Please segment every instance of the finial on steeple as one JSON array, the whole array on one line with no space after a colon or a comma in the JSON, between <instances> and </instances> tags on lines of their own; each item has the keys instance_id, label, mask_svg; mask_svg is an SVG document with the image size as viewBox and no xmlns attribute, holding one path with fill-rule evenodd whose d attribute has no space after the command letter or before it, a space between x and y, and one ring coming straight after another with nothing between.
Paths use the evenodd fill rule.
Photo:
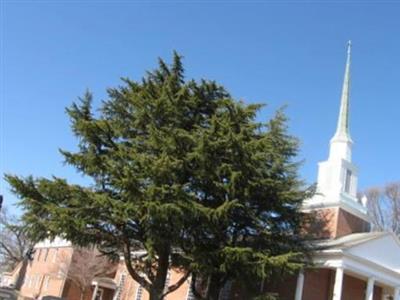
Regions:
<instances>
[{"instance_id":1,"label":"finial on steeple","mask_svg":"<svg viewBox=\"0 0 400 300\"><path fill-rule=\"evenodd\" d=\"M347 43L347 55L350 56L351 52L351 45L352 43L350 39Z\"/></svg>"},{"instance_id":2,"label":"finial on steeple","mask_svg":"<svg viewBox=\"0 0 400 300\"><path fill-rule=\"evenodd\" d=\"M349 141L351 142L351 139L349 129L349 103L350 81L350 75L351 53L351 41L349 40L347 44L347 58L345 70L344 79L342 90L341 99L341 103L336 132L332 140Z\"/></svg>"}]
</instances>

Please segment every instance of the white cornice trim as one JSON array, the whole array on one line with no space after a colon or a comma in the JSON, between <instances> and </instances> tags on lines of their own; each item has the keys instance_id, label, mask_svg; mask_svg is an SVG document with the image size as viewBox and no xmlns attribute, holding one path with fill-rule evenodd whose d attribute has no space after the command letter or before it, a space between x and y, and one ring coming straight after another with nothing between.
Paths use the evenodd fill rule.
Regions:
<instances>
[{"instance_id":1,"label":"white cornice trim","mask_svg":"<svg viewBox=\"0 0 400 300\"><path fill-rule=\"evenodd\" d=\"M318 251L313 259L314 263L327 267L342 267L346 270L353 272L365 278L375 277L377 281L387 284L394 287L400 285L400 273L384 266L378 264L367 259L354 255L342 250L338 249L330 249L326 250ZM358 264L364 267L363 269L356 265ZM370 269L367 271L364 269Z\"/></svg>"}]
</instances>

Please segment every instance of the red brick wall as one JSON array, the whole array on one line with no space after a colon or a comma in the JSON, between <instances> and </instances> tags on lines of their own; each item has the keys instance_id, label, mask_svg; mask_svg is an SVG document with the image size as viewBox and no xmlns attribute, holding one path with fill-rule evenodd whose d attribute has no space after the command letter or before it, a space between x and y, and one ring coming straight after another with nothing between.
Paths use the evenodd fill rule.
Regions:
<instances>
[{"instance_id":1,"label":"red brick wall","mask_svg":"<svg viewBox=\"0 0 400 300\"><path fill-rule=\"evenodd\" d=\"M303 300L321 300L330 299L332 288L333 279L335 274L333 270L327 269L312 269L306 271L305 274L303 292Z\"/></svg>"},{"instance_id":2,"label":"red brick wall","mask_svg":"<svg viewBox=\"0 0 400 300\"><path fill-rule=\"evenodd\" d=\"M303 290L303 300L328 300L332 298L332 294L335 276L335 271L328 269L310 269L305 271L304 285ZM344 274L342 294L342 300L365 300L366 281ZM282 281L277 283L266 283L266 291L278 293L281 300L292 300L294 299L297 282L297 275L286 278ZM382 290L380 287L375 286L374 293L374 300L381 300Z\"/></svg>"},{"instance_id":3,"label":"red brick wall","mask_svg":"<svg viewBox=\"0 0 400 300\"><path fill-rule=\"evenodd\" d=\"M373 300L381 300L382 298L382 293L383 291L381 287L376 286L375 285L374 290Z\"/></svg>"},{"instance_id":4,"label":"red brick wall","mask_svg":"<svg viewBox=\"0 0 400 300\"><path fill-rule=\"evenodd\" d=\"M63 294L62 296L66 299L74 299L78 300L81 299L81 293L78 287L73 284L70 280L67 280L65 285L64 287ZM83 298L85 300L91 300L92 292L93 290L94 289L90 288L84 293Z\"/></svg>"},{"instance_id":5,"label":"red brick wall","mask_svg":"<svg viewBox=\"0 0 400 300\"><path fill-rule=\"evenodd\" d=\"M327 269L309 269L311 270L306 270L304 275L303 300L327 300L331 298L333 283L333 279L335 274L333 270ZM294 300L297 283L297 275L286 278L279 283L266 283L266 291L273 292L278 294L280 300Z\"/></svg>"},{"instance_id":6,"label":"red brick wall","mask_svg":"<svg viewBox=\"0 0 400 300\"><path fill-rule=\"evenodd\" d=\"M342 300L364 300L365 296L366 282L362 280L355 278L345 274L343 280Z\"/></svg>"},{"instance_id":7,"label":"red brick wall","mask_svg":"<svg viewBox=\"0 0 400 300\"><path fill-rule=\"evenodd\" d=\"M114 295L114 291L109 289L104 289L103 296L103 300L112 300Z\"/></svg>"},{"instance_id":8,"label":"red brick wall","mask_svg":"<svg viewBox=\"0 0 400 300\"><path fill-rule=\"evenodd\" d=\"M367 284L367 282L362 280L345 274L344 276L342 300L363 300L365 299L365 295ZM373 299L376 300L381 300L382 298L382 288L375 285L374 290L374 294Z\"/></svg>"},{"instance_id":9,"label":"red brick wall","mask_svg":"<svg viewBox=\"0 0 400 300\"><path fill-rule=\"evenodd\" d=\"M333 238L342 236L347 235L352 233L367 232L369 231L369 224L365 221L354 215L340 208L336 207L337 208L329 208L316 210L312 212L313 216L313 220L312 224L307 224L305 227L305 231L311 234L316 238Z\"/></svg>"},{"instance_id":10,"label":"red brick wall","mask_svg":"<svg viewBox=\"0 0 400 300\"><path fill-rule=\"evenodd\" d=\"M342 209L338 209L338 216L336 232L336 237L338 237L346 235L353 233L366 232L369 230L369 224L365 221Z\"/></svg>"},{"instance_id":11,"label":"red brick wall","mask_svg":"<svg viewBox=\"0 0 400 300\"><path fill-rule=\"evenodd\" d=\"M70 257L73 252L73 247L51 247L49 248L36 248L34 256L32 261L30 261L26 271L24 284L21 288L21 294L24 296L29 297L50 295L57 296L61 296L65 280L63 277L58 276L59 265L58 258L61 257Z\"/></svg>"},{"instance_id":12,"label":"red brick wall","mask_svg":"<svg viewBox=\"0 0 400 300\"><path fill-rule=\"evenodd\" d=\"M310 212L311 218L312 221L305 225L304 231L309 234L314 238L320 239L323 238L328 238L333 237L336 233L336 228L337 212L338 208L327 208L325 209L321 209Z\"/></svg>"},{"instance_id":13,"label":"red brick wall","mask_svg":"<svg viewBox=\"0 0 400 300\"><path fill-rule=\"evenodd\" d=\"M303 292L303 300L326 300L331 299L334 284L335 274L335 270L323 269L314 269L305 271L305 278ZM343 281L342 296L341 300L364 300L365 298L366 285L367 285L366 281L344 274ZM374 300L382 300L382 287L374 286ZM285 300L290 298L281 298ZM295 298L293 297L289 299Z\"/></svg>"}]
</instances>

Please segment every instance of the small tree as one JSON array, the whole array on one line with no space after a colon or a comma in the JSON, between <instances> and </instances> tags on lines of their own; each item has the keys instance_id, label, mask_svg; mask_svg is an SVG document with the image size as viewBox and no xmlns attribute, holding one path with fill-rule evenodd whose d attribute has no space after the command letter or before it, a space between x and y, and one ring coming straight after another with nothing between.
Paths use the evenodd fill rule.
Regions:
<instances>
[{"instance_id":1,"label":"small tree","mask_svg":"<svg viewBox=\"0 0 400 300\"><path fill-rule=\"evenodd\" d=\"M33 243L28 239L24 231L20 221L17 217L13 215L8 211L6 207L3 207L0 213L0 272L5 271L11 271L16 267L18 263L22 262Z\"/></svg>"},{"instance_id":2,"label":"small tree","mask_svg":"<svg viewBox=\"0 0 400 300\"><path fill-rule=\"evenodd\" d=\"M234 100L224 88L211 81L186 81L180 56L175 54L171 67L160 60L158 69L149 73L139 82L124 79L124 85L108 91L109 99L103 102L98 113L92 110L92 95L87 92L78 104L73 104L67 111L71 119L73 131L79 140L78 152L61 151L66 162L94 181L91 187L70 184L61 178L44 179L24 178L9 175L5 176L14 191L21 199L27 230L36 240L60 235L80 246L96 244L102 252L116 257L122 253L128 271L132 278L150 293L150 300L160 300L183 284L189 276L206 279L208 283L205 298L215 300L227 280L253 276L259 278L268 277L274 267L292 271L302 265L296 260L304 253L299 232L302 215L300 211L301 201L309 195L297 175L298 164L294 161L297 152L297 140L287 133L286 118L281 111L267 124L256 122L256 115L262 105L249 105ZM185 270L181 278L170 286L165 288L166 275L172 266Z\"/></svg>"},{"instance_id":3,"label":"small tree","mask_svg":"<svg viewBox=\"0 0 400 300\"><path fill-rule=\"evenodd\" d=\"M111 262L109 258L103 255L96 250L85 248L74 249L73 255L62 252L57 258L57 265L54 266L52 272L54 276L60 276L69 280L80 290L80 300L84 299L84 296L87 291L92 285L93 279L97 277L105 277L112 276L116 270L116 263Z\"/></svg>"}]
</instances>

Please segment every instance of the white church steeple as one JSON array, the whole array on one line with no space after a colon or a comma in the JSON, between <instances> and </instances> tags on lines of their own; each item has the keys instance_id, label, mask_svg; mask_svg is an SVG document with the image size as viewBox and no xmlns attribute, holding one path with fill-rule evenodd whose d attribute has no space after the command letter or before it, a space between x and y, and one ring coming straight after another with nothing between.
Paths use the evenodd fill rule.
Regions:
<instances>
[{"instance_id":1,"label":"white church steeple","mask_svg":"<svg viewBox=\"0 0 400 300\"><path fill-rule=\"evenodd\" d=\"M347 59L346 63L344 79L343 84L341 98L341 103L336 132L332 140L351 140L349 130L349 106L350 84L350 75L351 53L351 41L349 41L347 47Z\"/></svg>"},{"instance_id":2,"label":"white church steeple","mask_svg":"<svg viewBox=\"0 0 400 300\"><path fill-rule=\"evenodd\" d=\"M350 75L351 53L351 41L349 41L347 48L347 58L343 83L340 108L336 132L331 140L330 149L330 159L344 159L350 162L351 160L351 150L353 142L350 136L349 127L349 119L350 83Z\"/></svg>"},{"instance_id":3,"label":"white church steeple","mask_svg":"<svg viewBox=\"0 0 400 300\"><path fill-rule=\"evenodd\" d=\"M351 161L353 141L350 136L349 124L350 110L349 112L350 96L350 75L351 53L351 42L349 41L347 47L347 58L343 83L338 121L336 131L330 142L329 159L319 163L317 187L317 194L312 198L305 201L304 205L305 209L315 209L331 207L339 207L356 216L366 221L368 220L365 204L360 202L357 198L357 191L358 171L355 165Z\"/></svg>"}]
</instances>

